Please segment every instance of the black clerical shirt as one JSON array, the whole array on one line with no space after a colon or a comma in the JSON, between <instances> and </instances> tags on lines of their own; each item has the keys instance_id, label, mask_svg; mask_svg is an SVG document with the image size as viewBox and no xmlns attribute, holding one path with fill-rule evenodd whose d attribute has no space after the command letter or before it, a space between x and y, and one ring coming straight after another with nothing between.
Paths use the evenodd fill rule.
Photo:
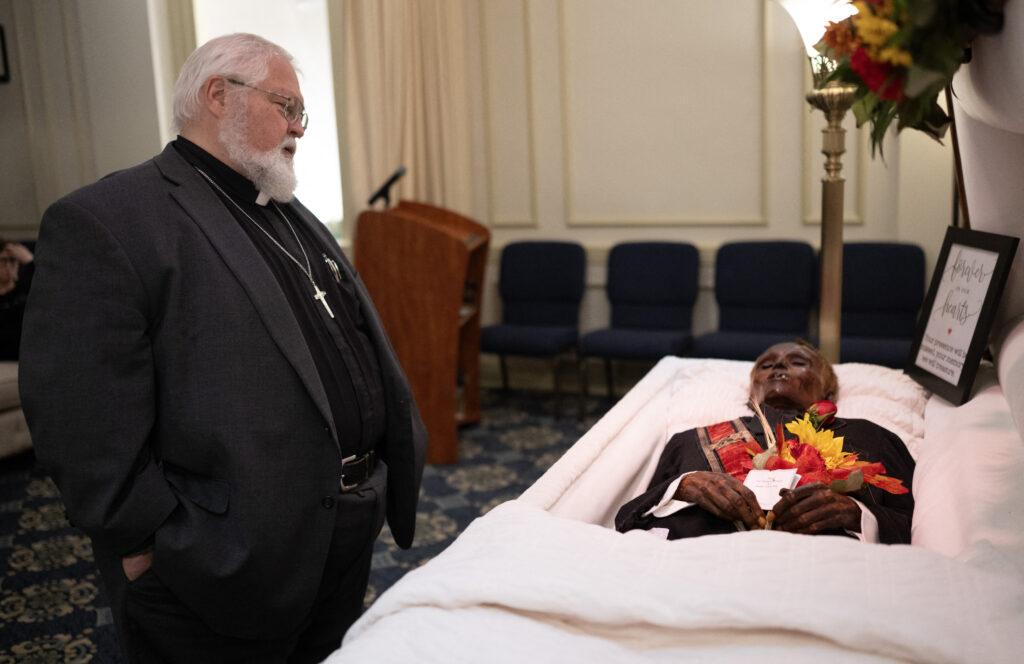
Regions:
<instances>
[{"instance_id":1,"label":"black clerical shirt","mask_svg":"<svg viewBox=\"0 0 1024 664\"><path fill-rule=\"evenodd\" d=\"M352 283L331 268L321 239L294 215L293 204L270 203L264 207L255 202L259 192L249 180L195 144L179 136L173 145L187 161L210 176L225 192L214 190L253 243L276 277L290 304L312 355L327 395L343 455L360 454L372 450L383 435L385 419L383 389L379 364L365 327L365 321ZM326 301L334 316L330 317L321 301L314 298L314 288L305 272L307 257L316 285L326 293ZM297 265L268 236L268 232L301 266ZM252 219L247 218L233 203L233 199ZM279 214L287 215L288 221L283 220ZM296 245L296 234L301 245Z\"/></svg>"}]
</instances>

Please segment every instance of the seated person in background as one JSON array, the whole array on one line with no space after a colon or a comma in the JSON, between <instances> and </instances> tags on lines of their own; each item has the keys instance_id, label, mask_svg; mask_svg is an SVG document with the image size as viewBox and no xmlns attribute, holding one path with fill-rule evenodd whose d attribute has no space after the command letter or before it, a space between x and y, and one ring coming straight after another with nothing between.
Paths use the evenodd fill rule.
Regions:
<instances>
[{"instance_id":1,"label":"seated person in background","mask_svg":"<svg viewBox=\"0 0 1024 664\"><path fill-rule=\"evenodd\" d=\"M762 528L766 517L753 492L727 470L753 455L746 450L768 449L769 443L761 419L754 416L675 434L667 443L647 491L621 507L615 519L617 531L656 529L670 539ZM831 419L820 426L842 437L842 452L858 454L861 461L883 464L888 490L868 483L847 496L817 482L779 491L781 496L770 512L775 516L771 528L805 534L835 534L856 537L868 542L909 543L914 502L909 490L915 464L903 442L895 434L866 420ZM751 373L750 404L759 404L771 432L778 432L777 425L798 419L817 401L833 398L839 385L830 363L812 346L803 341L773 345L758 358Z\"/></svg>"},{"instance_id":2,"label":"seated person in background","mask_svg":"<svg viewBox=\"0 0 1024 664\"><path fill-rule=\"evenodd\" d=\"M0 238L0 361L18 361L18 352L26 300L34 271L33 254L22 244L6 241Z\"/></svg>"}]
</instances>

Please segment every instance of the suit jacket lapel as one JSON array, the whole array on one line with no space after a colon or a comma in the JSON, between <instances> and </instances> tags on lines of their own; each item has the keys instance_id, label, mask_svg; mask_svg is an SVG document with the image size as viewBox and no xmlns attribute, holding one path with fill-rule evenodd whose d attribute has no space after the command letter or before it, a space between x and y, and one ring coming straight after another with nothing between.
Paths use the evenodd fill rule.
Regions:
<instances>
[{"instance_id":1,"label":"suit jacket lapel","mask_svg":"<svg viewBox=\"0 0 1024 664\"><path fill-rule=\"evenodd\" d=\"M336 441L337 434L327 397L314 362L292 310L277 280L219 198L205 181L175 150L169 145L153 160L166 178L180 186L170 194L200 228L247 293L254 307L264 322L268 332L300 377L318 408L330 425Z\"/></svg>"},{"instance_id":2,"label":"suit jacket lapel","mask_svg":"<svg viewBox=\"0 0 1024 664\"><path fill-rule=\"evenodd\" d=\"M385 388L391 399L401 401L408 388L403 370L384 327L371 296L338 244L325 226L321 223L300 203L296 203L294 208L300 221L320 237L329 257L333 259L348 280L355 285L356 292L384 377ZM387 412L388 419L396 424L408 417L408 410L388 407ZM403 390L399 383L406 386Z\"/></svg>"},{"instance_id":3,"label":"suit jacket lapel","mask_svg":"<svg viewBox=\"0 0 1024 664\"><path fill-rule=\"evenodd\" d=\"M371 296L338 244L326 227L315 218L305 207L299 203L295 205L300 221L310 228L321 238L329 257L333 259L349 281L354 284L357 296L383 371L387 374L386 378L390 379L397 374L404 376Z\"/></svg>"}]
</instances>

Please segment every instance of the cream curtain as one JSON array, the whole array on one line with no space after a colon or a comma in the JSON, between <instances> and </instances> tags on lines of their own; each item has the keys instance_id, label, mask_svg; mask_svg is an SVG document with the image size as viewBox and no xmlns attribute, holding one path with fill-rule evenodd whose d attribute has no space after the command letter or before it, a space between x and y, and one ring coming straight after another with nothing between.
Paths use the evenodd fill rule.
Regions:
<instances>
[{"instance_id":1,"label":"cream curtain","mask_svg":"<svg viewBox=\"0 0 1024 664\"><path fill-rule=\"evenodd\" d=\"M466 213L471 205L470 133L466 76L466 42L463 0L347 0L343 6L345 92L342 150L347 153L348 172L346 198L357 212L365 209L368 198L400 164L406 166L407 174L392 191L392 204L400 197L430 203Z\"/></svg>"},{"instance_id":2,"label":"cream curtain","mask_svg":"<svg viewBox=\"0 0 1024 664\"><path fill-rule=\"evenodd\" d=\"M193 0L149 0L149 9L153 17L151 21L151 36L153 40L155 81L160 119L161 143L165 144L175 138L171 131L173 112L173 90L180 70L188 56L197 48Z\"/></svg>"}]
</instances>

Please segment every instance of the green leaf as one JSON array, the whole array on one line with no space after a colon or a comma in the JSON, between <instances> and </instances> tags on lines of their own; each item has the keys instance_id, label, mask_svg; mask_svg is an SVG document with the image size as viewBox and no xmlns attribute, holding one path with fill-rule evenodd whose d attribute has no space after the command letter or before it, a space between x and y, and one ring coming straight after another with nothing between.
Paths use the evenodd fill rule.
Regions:
<instances>
[{"instance_id":1,"label":"green leaf","mask_svg":"<svg viewBox=\"0 0 1024 664\"><path fill-rule=\"evenodd\" d=\"M833 480L829 485L829 489L837 493L850 493L859 490L863 485L863 474L861 470L857 469L850 473L848 477L844 479Z\"/></svg>"},{"instance_id":2,"label":"green leaf","mask_svg":"<svg viewBox=\"0 0 1024 664\"><path fill-rule=\"evenodd\" d=\"M768 459L777 454L776 447L773 445L765 451L758 454L753 457L752 461L754 469L764 470Z\"/></svg>"},{"instance_id":3,"label":"green leaf","mask_svg":"<svg viewBox=\"0 0 1024 664\"><path fill-rule=\"evenodd\" d=\"M872 157L877 152L884 160L883 143L886 133L893 119L897 117L898 109L897 105L891 101L880 101L872 119L872 126L870 134L872 145Z\"/></svg>"},{"instance_id":4,"label":"green leaf","mask_svg":"<svg viewBox=\"0 0 1024 664\"><path fill-rule=\"evenodd\" d=\"M941 142L952 120L934 99L926 109L919 128Z\"/></svg>"},{"instance_id":5,"label":"green leaf","mask_svg":"<svg viewBox=\"0 0 1024 664\"><path fill-rule=\"evenodd\" d=\"M912 65L908 71L904 87L905 94L909 97L913 98L925 93L930 86L938 85L941 89L942 83L946 77L940 72L922 67L917 65Z\"/></svg>"},{"instance_id":6,"label":"green leaf","mask_svg":"<svg viewBox=\"0 0 1024 664\"><path fill-rule=\"evenodd\" d=\"M852 105L851 109L854 114L858 128L872 119L872 115L874 108L879 100L877 96L873 93L868 93L856 99Z\"/></svg>"},{"instance_id":7,"label":"green leaf","mask_svg":"<svg viewBox=\"0 0 1024 664\"><path fill-rule=\"evenodd\" d=\"M906 3L905 8L907 10L911 24L918 28L925 27L935 19L937 10L937 3L933 1L926 1L922 2L914 2Z\"/></svg>"}]
</instances>

